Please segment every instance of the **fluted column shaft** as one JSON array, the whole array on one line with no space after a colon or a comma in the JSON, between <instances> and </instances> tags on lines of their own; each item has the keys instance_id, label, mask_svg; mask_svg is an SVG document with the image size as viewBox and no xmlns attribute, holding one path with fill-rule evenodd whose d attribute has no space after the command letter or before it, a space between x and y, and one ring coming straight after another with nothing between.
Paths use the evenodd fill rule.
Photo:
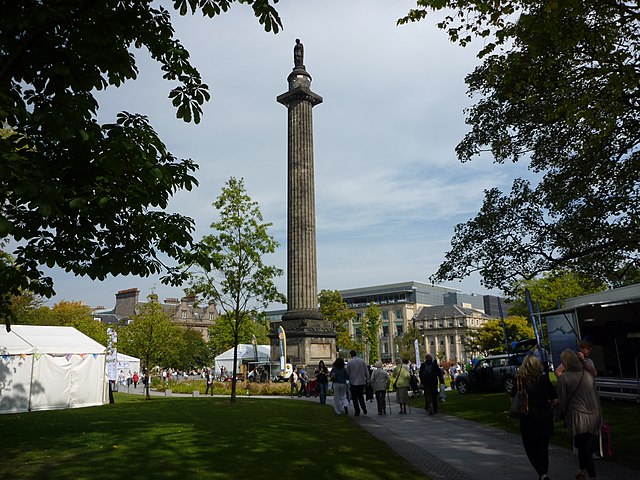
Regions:
<instances>
[{"instance_id":1,"label":"fluted column shaft","mask_svg":"<svg viewBox=\"0 0 640 480\"><path fill-rule=\"evenodd\" d=\"M288 311L315 310L317 306L317 269L316 246L314 169L312 118L312 104L306 100L297 100L288 105L288 267Z\"/></svg>"}]
</instances>

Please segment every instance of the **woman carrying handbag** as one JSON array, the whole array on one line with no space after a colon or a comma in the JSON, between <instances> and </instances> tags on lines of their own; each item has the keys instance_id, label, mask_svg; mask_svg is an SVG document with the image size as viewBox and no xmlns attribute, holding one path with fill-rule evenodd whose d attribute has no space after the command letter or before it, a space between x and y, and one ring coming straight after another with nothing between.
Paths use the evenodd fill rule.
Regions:
<instances>
[{"instance_id":1,"label":"woman carrying handbag","mask_svg":"<svg viewBox=\"0 0 640 480\"><path fill-rule=\"evenodd\" d=\"M553 434L553 414L552 405L557 402L556 390L543 370L543 366L539 359L532 355L527 355L520 368L517 381L520 388L526 393L522 396L526 399L526 414L520 415L520 429L523 445L529 461L536 471L540 480L548 480L549 459L548 448L550 439ZM512 391L512 397L516 396L518 390Z\"/></svg>"}]
</instances>

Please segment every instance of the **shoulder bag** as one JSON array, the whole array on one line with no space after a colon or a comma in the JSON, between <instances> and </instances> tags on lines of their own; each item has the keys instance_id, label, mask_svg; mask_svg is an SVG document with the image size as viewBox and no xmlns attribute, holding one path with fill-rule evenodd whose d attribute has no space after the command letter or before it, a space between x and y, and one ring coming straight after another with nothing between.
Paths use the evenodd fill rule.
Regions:
<instances>
[{"instance_id":1,"label":"shoulder bag","mask_svg":"<svg viewBox=\"0 0 640 480\"><path fill-rule=\"evenodd\" d=\"M529 412L528 401L528 395L522 383L522 379L519 375L516 377L517 389L516 393L511 399L511 404L510 409L508 413L509 417L514 418L522 418L527 416Z\"/></svg>"}]
</instances>

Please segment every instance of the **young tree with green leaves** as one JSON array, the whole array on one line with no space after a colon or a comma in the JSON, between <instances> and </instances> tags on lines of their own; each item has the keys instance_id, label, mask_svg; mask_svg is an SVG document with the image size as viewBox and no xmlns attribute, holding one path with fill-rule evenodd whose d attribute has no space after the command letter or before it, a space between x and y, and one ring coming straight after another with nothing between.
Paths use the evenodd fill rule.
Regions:
<instances>
[{"instance_id":1,"label":"young tree with green leaves","mask_svg":"<svg viewBox=\"0 0 640 480\"><path fill-rule=\"evenodd\" d=\"M408 358L414 361L415 359L415 340L418 339L420 359L424 359L426 352L424 346L424 338L417 327L410 323L407 329L402 337L400 345L400 354L401 358Z\"/></svg>"},{"instance_id":2,"label":"young tree with green leaves","mask_svg":"<svg viewBox=\"0 0 640 480\"><path fill-rule=\"evenodd\" d=\"M184 329L182 332L183 339L182 343L183 347L178 356L178 362L176 366L181 369L187 371L194 370L211 365L213 359L209 347L199 331L191 329Z\"/></svg>"},{"instance_id":3,"label":"young tree with green leaves","mask_svg":"<svg viewBox=\"0 0 640 480\"><path fill-rule=\"evenodd\" d=\"M286 303L286 297L278 291L273 280L284 273L282 269L264 264L263 256L273 254L278 244L267 232L272 223L264 223L258 204L246 193L243 179L232 178L226 182L221 194L213 205L219 213L220 220L210 224L214 234L204 236L190 257L191 262L184 267L195 269L190 274L191 290L214 300L223 313L216 322L226 322L233 333L234 361L232 375L231 398L232 403L236 402L237 347L242 329L256 316L259 308L263 309L272 302Z\"/></svg>"},{"instance_id":4,"label":"young tree with green leaves","mask_svg":"<svg viewBox=\"0 0 640 480\"><path fill-rule=\"evenodd\" d=\"M344 350L349 351L353 349L358 350L357 342L349 334L348 325L350 320L352 320L356 317L356 313L350 309L347 303L343 300L342 296L338 290L327 290L323 289L318 296L320 311L324 319L330 321L337 334L336 341L336 347L339 351Z\"/></svg>"},{"instance_id":5,"label":"young tree with green leaves","mask_svg":"<svg viewBox=\"0 0 640 480\"><path fill-rule=\"evenodd\" d=\"M463 337L462 342L466 351L470 354L475 356L479 354L486 355L501 353L505 353L505 346L503 329L501 320L488 320L483 326L478 329L470 329ZM534 330L527 317L514 315L505 318L507 341L510 346L513 341L517 341L534 338Z\"/></svg>"},{"instance_id":6,"label":"young tree with green leaves","mask_svg":"<svg viewBox=\"0 0 640 480\"><path fill-rule=\"evenodd\" d=\"M478 99L466 112L471 130L455 149L460 160L464 162L489 151L497 163L527 161L536 179L515 178L510 192L504 193L495 187L486 191L484 203L475 218L456 226L449 253L431 280L437 282L458 279L479 271L485 285L507 291L520 278L530 279L543 272L567 269L614 284L640 265L640 229L637 222L640 217L640 103L638 99L640 92L640 4L621 0L499 0L417 0L417 7L398 23L422 20L433 10L447 14L437 25L446 31L452 41L466 47L478 39L480 64L466 79L470 94Z\"/></svg>"},{"instance_id":7,"label":"young tree with green leaves","mask_svg":"<svg viewBox=\"0 0 640 480\"><path fill-rule=\"evenodd\" d=\"M165 259L180 259L181 250L190 246L194 225L190 217L164 212L171 196L179 189L190 190L199 183L193 175L198 166L190 159L175 159L143 114L122 112L105 124L98 123L98 91L115 88L138 76L137 60L146 54L158 63L164 78L173 84L169 97L180 120L200 122L203 104L210 99L209 89L190 60L189 53L176 37L167 6L172 5L177 15L198 14L215 17L236 4L248 5L267 31L279 32L282 23L270 0L177 0L160 4L152 0L124 1L59 0L3 2L0 36L0 239L12 238L20 245L14 252L15 263L0 265L0 319L9 326L11 312L8 297L29 290L46 297L54 294L53 281L40 270L41 265L57 266L75 274L102 280L108 275L174 273Z\"/></svg>"},{"instance_id":8,"label":"young tree with green leaves","mask_svg":"<svg viewBox=\"0 0 640 480\"><path fill-rule=\"evenodd\" d=\"M141 304L139 313L132 316L133 323L118 329L118 350L141 359L145 372L145 393L148 400L150 398L149 389L149 378L150 370L155 366L167 366L176 364L183 346L183 330L173 322L168 314L164 312L156 294L152 294L147 297L149 302Z\"/></svg>"},{"instance_id":9,"label":"young tree with green leaves","mask_svg":"<svg viewBox=\"0 0 640 480\"><path fill-rule=\"evenodd\" d=\"M379 351L379 342L381 326L381 312L379 308L375 303L371 303L368 308L366 313L362 320L361 328L363 349L365 356L365 360L368 364L372 364L380 358Z\"/></svg>"}]
</instances>

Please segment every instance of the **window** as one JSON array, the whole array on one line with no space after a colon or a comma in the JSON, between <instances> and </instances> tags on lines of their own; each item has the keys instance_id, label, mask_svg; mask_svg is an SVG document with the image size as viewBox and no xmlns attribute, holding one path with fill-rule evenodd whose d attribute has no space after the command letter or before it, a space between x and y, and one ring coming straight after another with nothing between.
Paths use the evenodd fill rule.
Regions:
<instances>
[{"instance_id":1,"label":"window","mask_svg":"<svg viewBox=\"0 0 640 480\"><path fill-rule=\"evenodd\" d=\"M439 328L444 328L444 323L445 322L441 321L439 323Z\"/></svg>"},{"instance_id":2,"label":"window","mask_svg":"<svg viewBox=\"0 0 640 480\"><path fill-rule=\"evenodd\" d=\"M459 327L464 327L464 320L461 319L459 322Z\"/></svg>"},{"instance_id":3,"label":"window","mask_svg":"<svg viewBox=\"0 0 640 480\"><path fill-rule=\"evenodd\" d=\"M402 320L403 318L403 311L401 310L397 310L396 309L395 314L397 320Z\"/></svg>"},{"instance_id":4,"label":"window","mask_svg":"<svg viewBox=\"0 0 640 480\"><path fill-rule=\"evenodd\" d=\"M401 324L397 324L396 327L397 334L398 336L402 336L403 334L403 325Z\"/></svg>"},{"instance_id":5,"label":"window","mask_svg":"<svg viewBox=\"0 0 640 480\"><path fill-rule=\"evenodd\" d=\"M388 324L382 326L382 332L383 337L388 337L389 335L389 329Z\"/></svg>"},{"instance_id":6,"label":"window","mask_svg":"<svg viewBox=\"0 0 640 480\"><path fill-rule=\"evenodd\" d=\"M450 343L451 345L455 345L455 338L456 337L452 336L450 338Z\"/></svg>"},{"instance_id":7,"label":"window","mask_svg":"<svg viewBox=\"0 0 640 480\"><path fill-rule=\"evenodd\" d=\"M431 346L434 346L434 340L431 340L430 343Z\"/></svg>"},{"instance_id":8,"label":"window","mask_svg":"<svg viewBox=\"0 0 640 480\"><path fill-rule=\"evenodd\" d=\"M209 320L213 320L215 319L214 312L209 312Z\"/></svg>"},{"instance_id":9,"label":"window","mask_svg":"<svg viewBox=\"0 0 640 480\"><path fill-rule=\"evenodd\" d=\"M453 320L449 320L448 323L448 327L450 328L454 326L454 324Z\"/></svg>"},{"instance_id":10,"label":"window","mask_svg":"<svg viewBox=\"0 0 640 480\"><path fill-rule=\"evenodd\" d=\"M384 309L381 313L381 316L382 320L388 320L389 318L389 312L385 310Z\"/></svg>"},{"instance_id":11,"label":"window","mask_svg":"<svg viewBox=\"0 0 640 480\"><path fill-rule=\"evenodd\" d=\"M440 341L440 346L444 346L444 341L442 338Z\"/></svg>"}]
</instances>

